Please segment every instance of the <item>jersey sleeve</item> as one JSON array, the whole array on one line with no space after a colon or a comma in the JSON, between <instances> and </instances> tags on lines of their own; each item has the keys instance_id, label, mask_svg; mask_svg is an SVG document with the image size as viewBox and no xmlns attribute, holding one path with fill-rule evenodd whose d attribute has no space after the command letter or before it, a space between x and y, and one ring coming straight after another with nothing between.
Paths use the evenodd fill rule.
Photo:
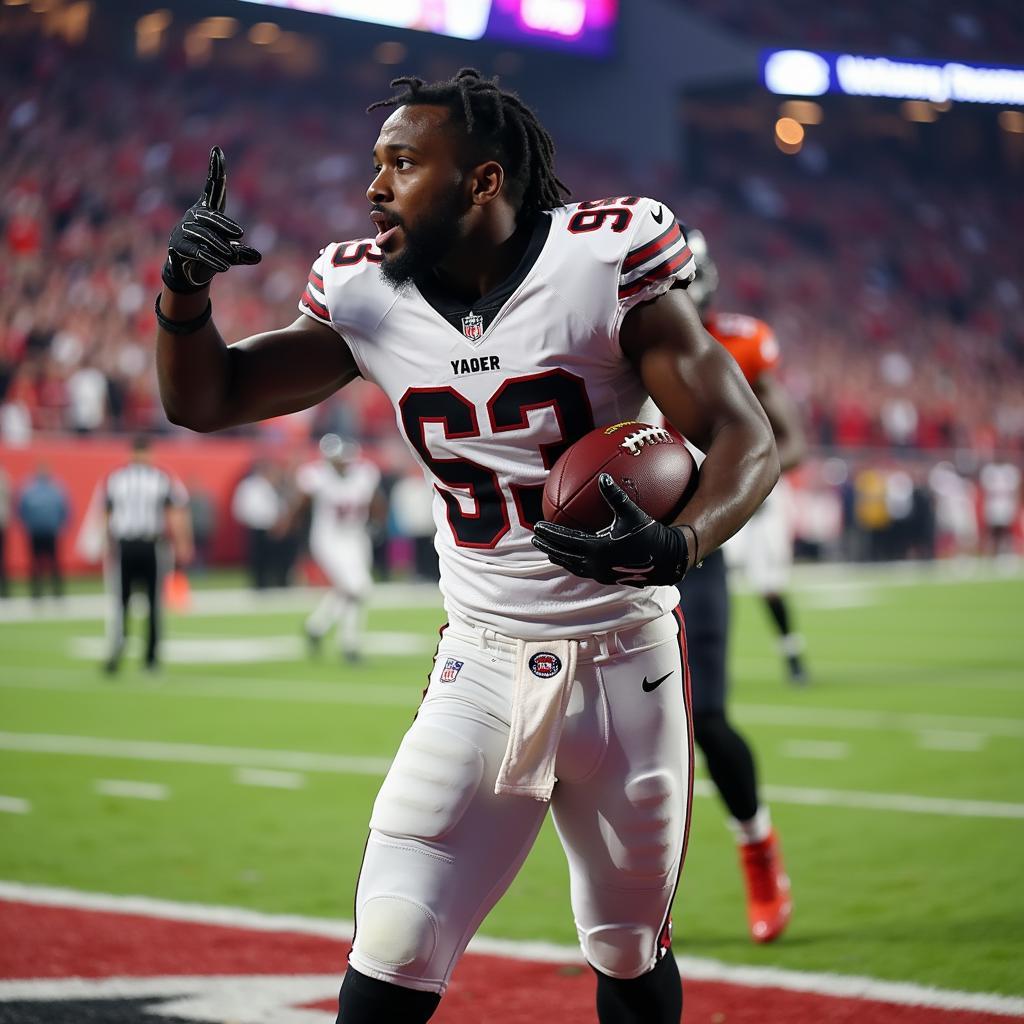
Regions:
<instances>
[{"instance_id":1,"label":"jersey sleeve","mask_svg":"<svg viewBox=\"0 0 1024 1024\"><path fill-rule=\"evenodd\" d=\"M652 299L668 290L677 282L689 283L695 272L695 261L682 230L673 213L667 206L651 199L643 198L634 209L634 227L619 269L617 298L619 323L628 310L638 303Z\"/></svg>"},{"instance_id":2,"label":"jersey sleeve","mask_svg":"<svg viewBox=\"0 0 1024 1024\"><path fill-rule=\"evenodd\" d=\"M314 319L329 326L333 325L326 294L324 278L325 266L329 260L330 246L321 250L311 269L306 286L299 301L298 307L301 312Z\"/></svg>"},{"instance_id":3,"label":"jersey sleeve","mask_svg":"<svg viewBox=\"0 0 1024 1024\"><path fill-rule=\"evenodd\" d=\"M371 239L358 239L344 242L332 242L323 249L312 267L298 305L299 312L331 328L347 346L361 375L368 380L374 379L365 358L368 349L372 349L378 328L398 298L398 293L387 284L379 272L383 257Z\"/></svg>"}]
</instances>

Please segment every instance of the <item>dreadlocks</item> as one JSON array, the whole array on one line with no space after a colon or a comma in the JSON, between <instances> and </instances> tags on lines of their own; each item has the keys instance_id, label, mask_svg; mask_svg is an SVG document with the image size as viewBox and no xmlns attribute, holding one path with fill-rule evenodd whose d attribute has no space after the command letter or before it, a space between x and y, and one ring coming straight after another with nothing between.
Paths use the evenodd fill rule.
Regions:
<instances>
[{"instance_id":1,"label":"dreadlocks","mask_svg":"<svg viewBox=\"0 0 1024 1024\"><path fill-rule=\"evenodd\" d=\"M538 212L563 206L571 191L555 175L553 166L554 143L532 110L514 94L500 89L496 79L485 80L477 69L463 68L450 80L429 84L417 77L400 77L391 81L392 88L403 90L391 97L374 103L367 108L367 113L377 108L427 104L447 107L454 122L461 125L470 148L469 158L475 162L484 159L496 159L506 171L505 184L510 200L518 206L519 215L528 218Z\"/></svg>"}]
</instances>

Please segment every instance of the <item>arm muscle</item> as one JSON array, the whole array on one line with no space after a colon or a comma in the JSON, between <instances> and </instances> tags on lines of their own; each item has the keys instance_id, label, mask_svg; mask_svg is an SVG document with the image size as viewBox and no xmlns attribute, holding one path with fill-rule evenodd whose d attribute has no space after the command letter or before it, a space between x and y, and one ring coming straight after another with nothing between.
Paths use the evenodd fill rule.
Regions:
<instances>
[{"instance_id":1,"label":"arm muscle","mask_svg":"<svg viewBox=\"0 0 1024 1024\"><path fill-rule=\"evenodd\" d=\"M706 453L696 493L676 521L692 525L699 538L699 555L706 555L734 534L765 498L778 478L779 463L768 420L733 359L703 328L693 304L680 289L674 289L654 300L635 307L625 318L620 335L622 349L636 367L648 391L672 425Z\"/></svg>"},{"instance_id":2,"label":"arm muscle","mask_svg":"<svg viewBox=\"0 0 1024 1024\"><path fill-rule=\"evenodd\" d=\"M157 364L161 398L170 421L204 433L288 413L314 406L359 375L347 343L329 327L301 314L289 327L255 335L227 346L212 320L196 333L181 337L158 329ZM178 320L195 316L195 296L174 296L164 291L164 313Z\"/></svg>"}]
</instances>

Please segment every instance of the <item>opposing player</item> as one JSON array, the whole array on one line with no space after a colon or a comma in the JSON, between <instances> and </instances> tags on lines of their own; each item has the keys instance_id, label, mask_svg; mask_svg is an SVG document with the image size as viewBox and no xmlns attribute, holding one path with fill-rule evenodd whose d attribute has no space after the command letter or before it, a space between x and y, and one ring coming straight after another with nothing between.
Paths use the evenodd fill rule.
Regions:
<instances>
[{"instance_id":1,"label":"opposing player","mask_svg":"<svg viewBox=\"0 0 1024 1024\"><path fill-rule=\"evenodd\" d=\"M795 629L786 590L790 579L793 556L791 493L784 474L798 466L806 456L807 444L799 412L774 372L780 361L780 349L773 330L763 321L741 314L718 311L711 306L718 282L718 272L701 231L691 231L691 246L698 268L691 294L707 330L733 355L768 417L779 454L782 477L763 504L724 548L726 562L741 568L753 590L763 599L778 637L790 681L799 686L808 680L803 657L804 639Z\"/></svg>"},{"instance_id":2,"label":"opposing player","mask_svg":"<svg viewBox=\"0 0 1024 1024\"><path fill-rule=\"evenodd\" d=\"M442 590L448 616L427 692L376 799L356 895L356 934L340 996L340 1024L424 1022L431 1017L465 944L522 865L550 806L569 864L572 905L582 949L595 971L601 1024L678 1022L682 990L670 945L669 913L685 850L692 783L685 645L674 586L697 555L716 549L758 506L778 478L778 463L767 420L733 360L704 332L691 302L671 284L692 274L692 256L670 210L648 198L624 197L566 206L553 166L553 143L527 106L469 69L448 82L399 79L375 147L368 196L376 237L328 245L314 263L295 323L226 347L212 321L207 286L216 272L261 258L241 241L242 229L224 215L225 181L222 153L214 149L206 190L172 234L159 304L158 363L164 407L172 421L205 431L307 408L359 376L376 382L393 401L404 437L433 480ZM702 482L677 527L653 522L615 486L604 487L616 521L604 535L580 534L537 521L546 472L565 447L598 424L634 418L649 393L674 423L708 448ZM664 680L645 693L644 678Z\"/></svg>"},{"instance_id":3,"label":"opposing player","mask_svg":"<svg viewBox=\"0 0 1024 1024\"><path fill-rule=\"evenodd\" d=\"M336 624L339 649L345 660L352 662L360 660L365 603L372 585L372 548L368 527L372 511L379 511L380 472L374 464L361 456L358 445L329 433L320 440L321 460L300 466L296 476L296 485L300 498L291 512L292 522L311 508L309 552L328 580L329 588L305 622L305 633L315 651L325 635Z\"/></svg>"},{"instance_id":4,"label":"opposing player","mask_svg":"<svg viewBox=\"0 0 1024 1024\"><path fill-rule=\"evenodd\" d=\"M777 506L778 483L763 505L724 548L705 557L700 571L692 574L680 585L681 605L686 618L692 681L694 735L716 787L731 816L731 824L738 843L747 893L747 915L751 936L757 943L777 939L788 923L792 909L790 886L768 808L760 800L755 762L750 746L728 719L726 706L729 611L726 565L732 545L742 543L750 577L779 579L784 562L781 551L789 542L788 531ZM783 470L793 467L803 458L805 446L797 411L770 371L778 361L778 346L768 325L749 317L713 312L709 306L719 279L702 232L689 228L685 231L696 261L696 275L688 290L709 332L731 354L752 387L771 424ZM802 663L790 660L802 679ZM772 598L784 609L780 592Z\"/></svg>"}]
</instances>

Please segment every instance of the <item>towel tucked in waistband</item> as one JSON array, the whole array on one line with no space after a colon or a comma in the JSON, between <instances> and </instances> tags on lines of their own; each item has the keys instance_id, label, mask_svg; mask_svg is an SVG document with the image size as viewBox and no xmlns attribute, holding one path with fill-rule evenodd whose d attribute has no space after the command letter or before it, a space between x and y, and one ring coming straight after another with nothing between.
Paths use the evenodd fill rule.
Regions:
<instances>
[{"instance_id":1,"label":"towel tucked in waistband","mask_svg":"<svg viewBox=\"0 0 1024 1024\"><path fill-rule=\"evenodd\" d=\"M544 801L550 799L555 781L554 766L576 667L578 642L573 640L518 641L512 701L511 727L506 751L495 782L494 792L498 795L521 795Z\"/></svg>"}]
</instances>

